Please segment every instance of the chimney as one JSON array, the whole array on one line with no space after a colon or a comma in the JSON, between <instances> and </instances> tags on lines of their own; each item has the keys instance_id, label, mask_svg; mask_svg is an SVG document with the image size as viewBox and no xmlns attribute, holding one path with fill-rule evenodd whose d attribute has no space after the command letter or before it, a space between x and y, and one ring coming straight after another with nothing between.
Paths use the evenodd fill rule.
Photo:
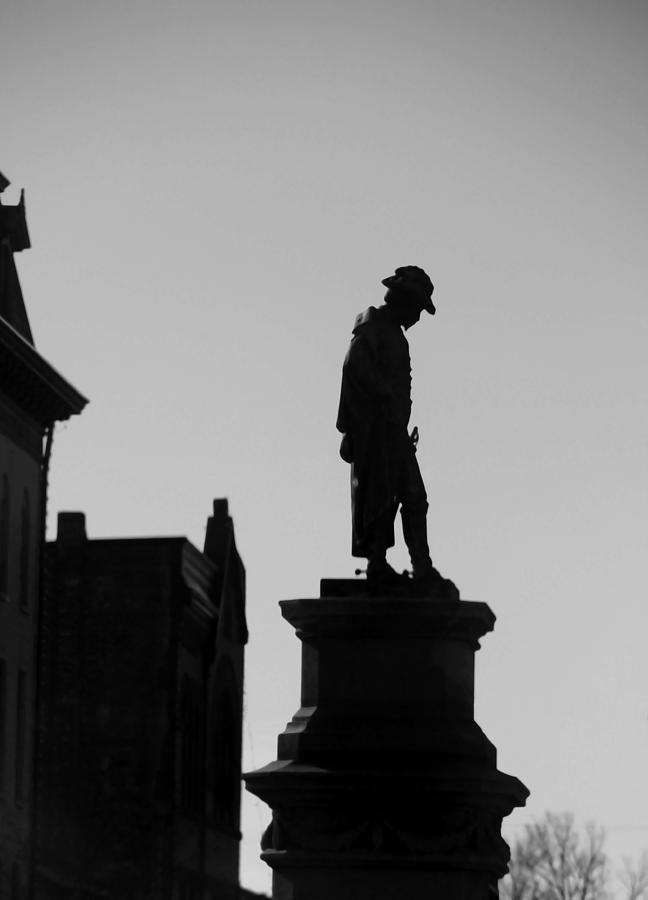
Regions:
<instances>
[{"instance_id":1,"label":"chimney","mask_svg":"<svg viewBox=\"0 0 648 900\"><path fill-rule=\"evenodd\" d=\"M59 512L57 519L57 544L63 549L67 549L80 548L87 540L85 514L81 512Z\"/></svg>"}]
</instances>

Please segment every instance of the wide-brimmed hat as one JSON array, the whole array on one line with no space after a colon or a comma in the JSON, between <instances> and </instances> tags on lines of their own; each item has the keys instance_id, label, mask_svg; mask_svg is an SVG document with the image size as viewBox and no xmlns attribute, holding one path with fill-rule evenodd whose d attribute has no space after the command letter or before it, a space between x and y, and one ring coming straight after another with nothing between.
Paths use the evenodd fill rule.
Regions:
<instances>
[{"instance_id":1,"label":"wide-brimmed hat","mask_svg":"<svg viewBox=\"0 0 648 900\"><path fill-rule=\"evenodd\" d=\"M434 287L427 273L418 266L404 266L395 269L395 274L382 280L382 284L386 287L406 292L420 301L421 308L434 315L436 311L431 299Z\"/></svg>"}]
</instances>

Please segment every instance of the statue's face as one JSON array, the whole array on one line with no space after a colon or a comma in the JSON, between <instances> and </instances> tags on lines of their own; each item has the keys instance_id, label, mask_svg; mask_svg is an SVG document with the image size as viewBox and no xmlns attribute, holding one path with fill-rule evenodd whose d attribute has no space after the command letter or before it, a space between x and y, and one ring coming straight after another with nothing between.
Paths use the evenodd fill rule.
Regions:
<instances>
[{"instance_id":1,"label":"statue's face","mask_svg":"<svg viewBox=\"0 0 648 900\"><path fill-rule=\"evenodd\" d=\"M391 307L397 315L399 323L407 330L420 320L422 310L420 301L413 296L401 290L397 292L391 287L385 295L385 300Z\"/></svg>"},{"instance_id":2,"label":"statue's face","mask_svg":"<svg viewBox=\"0 0 648 900\"><path fill-rule=\"evenodd\" d=\"M400 318L401 323L406 330L419 322L422 310L420 304L417 300L407 297L401 301L400 308L401 315Z\"/></svg>"}]
</instances>

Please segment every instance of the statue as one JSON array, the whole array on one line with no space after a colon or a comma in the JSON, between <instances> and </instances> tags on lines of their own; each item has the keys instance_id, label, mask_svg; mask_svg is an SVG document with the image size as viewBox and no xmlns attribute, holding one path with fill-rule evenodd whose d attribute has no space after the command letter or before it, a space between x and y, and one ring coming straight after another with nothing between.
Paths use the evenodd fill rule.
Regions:
<instances>
[{"instance_id":1,"label":"statue","mask_svg":"<svg viewBox=\"0 0 648 900\"><path fill-rule=\"evenodd\" d=\"M378 589L397 589L458 599L458 590L433 567L427 537L427 495L416 457L418 429L408 430L411 407L411 373L409 347L404 332L419 321L423 310L434 316L436 310L432 302L433 284L424 270L416 266L403 266L381 282L387 289L382 307L372 307L357 316L349 349L344 362L337 428L343 435L340 450L341 458L351 465L352 505L352 556L367 558L367 582ZM397 573L386 561L387 550L394 545L394 520L400 506L403 534L412 564L412 576Z\"/></svg>"}]
</instances>

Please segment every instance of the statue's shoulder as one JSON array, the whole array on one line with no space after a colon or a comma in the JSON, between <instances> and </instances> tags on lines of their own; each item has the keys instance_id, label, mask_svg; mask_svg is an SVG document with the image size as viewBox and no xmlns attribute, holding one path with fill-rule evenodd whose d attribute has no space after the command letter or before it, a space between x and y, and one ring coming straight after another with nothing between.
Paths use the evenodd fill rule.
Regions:
<instances>
[{"instance_id":1,"label":"statue's shoulder","mask_svg":"<svg viewBox=\"0 0 648 900\"><path fill-rule=\"evenodd\" d=\"M377 315L378 311L375 307L372 306L367 309L356 316L352 332L354 336L362 332L368 328L370 329L379 324L379 316Z\"/></svg>"}]
</instances>

